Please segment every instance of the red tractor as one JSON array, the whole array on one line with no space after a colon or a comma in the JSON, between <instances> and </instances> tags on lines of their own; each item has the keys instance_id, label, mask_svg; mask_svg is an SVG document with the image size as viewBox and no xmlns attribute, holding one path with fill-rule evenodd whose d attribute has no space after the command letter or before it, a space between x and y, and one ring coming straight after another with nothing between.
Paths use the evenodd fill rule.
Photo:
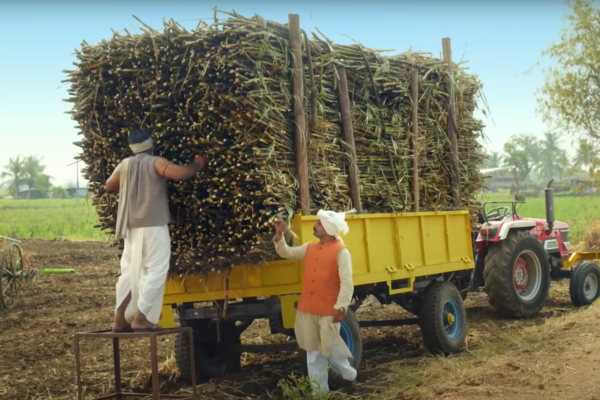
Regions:
<instances>
[{"instance_id":1,"label":"red tractor","mask_svg":"<svg viewBox=\"0 0 600 400\"><path fill-rule=\"evenodd\" d=\"M481 225L473 248L477 259L470 290L483 286L490 304L498 312L509 317L519 318L532 316L543 308L547 299L551 280L570 278L570 293L573 304L579 307L593 303L600 295L600 267L588 260L599 259L600 255L596 253L569 253L569 227L567 223L555 221L554 214L554 198L551 180L545 190L546 220L525 218L517 214L517 204L521 204L525 201L484 203L480 220ZM513 207L499 206L488 211L485 207L489 204L508 204Z\"/></svg>"}]
</instances>

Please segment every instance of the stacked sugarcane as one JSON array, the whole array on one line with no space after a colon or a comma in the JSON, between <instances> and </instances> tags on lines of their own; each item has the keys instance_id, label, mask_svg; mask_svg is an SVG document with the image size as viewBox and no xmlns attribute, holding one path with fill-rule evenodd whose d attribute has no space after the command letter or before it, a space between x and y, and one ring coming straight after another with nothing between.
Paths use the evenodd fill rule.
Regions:
<instances>
[{"instance_id":1,"label":"stacked sugarcane","mask_svg":"<svg viewBox=\"0 0 600 400\"><path fill-rule=\"evenodd\" d=\"M280 215L293 216L298 208L298 186L294 149L294 114L291 89L291 59L288 26L254 17L248 19L233 13L227 19L189 31L173 21L167 21L161 33L147 26L140 35L114 33L113 39L92 46L84 42L77 52L77 70L68 71L73 114L84 138L78 143L100 220L100 228L114 233L119 197L103 191L104 183L121 160L130 155L126 135L133 126L151 130L156 146L155 153L177 163L190 163L198 152L209 155L209 166L189 182L169 182L173 255L172 272L185 273L266 261L275 257L272 244L272 222ZM339 103L337 66L346 67L363 212L410 211L413 206L412 178L410 69L419 70L419 201L421 210L451 209L452 203L450 155L446 124L448 114L445 65L442 61L413 52L389 58L358 45L338 46L325 37L304 37L302 50L308 126L308 169L311 213L320 208L342 210L352 207L348 177L348 151L343 139ZM455 86L458 150L463 204L468 204L476 190L482 187L478 139L484 126L473 115L481 83L457 67L452 80Z\"/></svg>"}]
</instances>

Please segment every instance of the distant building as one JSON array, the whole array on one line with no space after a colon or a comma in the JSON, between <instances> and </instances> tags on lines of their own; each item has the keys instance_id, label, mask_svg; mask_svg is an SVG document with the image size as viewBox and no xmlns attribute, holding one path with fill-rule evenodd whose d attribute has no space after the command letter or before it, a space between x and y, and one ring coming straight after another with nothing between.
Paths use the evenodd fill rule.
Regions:
<instances>
[{"instance_id":1,"label":"distant building","mask_svg":"<svg viewBox=\"0 0 600 400\"><path fill-rule=\"evenodd\" d=\"M87 194L87 188L78 188L80 189L74 188L67 188L66 190L69 196L69 197L76 198L76 197L85 198Z\"/></svg>"},{"instance_id":2,"label":"distant building","mask_svg":"<svg viewBox=\"0 0 600 400\"><path fill-rule=\"evenodd\" d=\"M515 185L515 167L500 167L498 168L481 169L480 171L484 177L485 181L485 185L489 190L494 191L509 189Z\"/></svg>"},{"instance_id":3,"label":"distant building","mask_svg":"<svg viewBox=\"0 0 600 400\"><path fill-rule=\"evenodd\" d=\"M35 189L31 189L33 190L27 190L19 191L18 195L18 199L41 199L48 198L48 194Z\"/></svg>"}]
</instances>

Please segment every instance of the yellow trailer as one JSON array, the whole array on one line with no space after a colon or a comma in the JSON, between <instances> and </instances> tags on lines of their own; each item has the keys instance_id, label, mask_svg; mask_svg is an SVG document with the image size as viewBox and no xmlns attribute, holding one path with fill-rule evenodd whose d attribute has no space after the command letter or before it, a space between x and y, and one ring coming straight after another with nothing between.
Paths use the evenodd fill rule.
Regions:
<instances>
[{"instance_id":1,"label":"yellow trailer","mask_svg":"<svg viewBox=\"0 0 600 400\"><path fill-rule=\"evenodd\" d=\"M462 349L466 334L466 320L462 296L466 294L474 265L469 214L465 211L348 215L349 234L342 237L352 256L353 266L354 297L352 308L342 323L341 334L353 354L352 362L357 368L362 358L362 341L359 327L419 324L426 348L431 352L447 354ZM167 327L174 327L174 312L178 314L179 324L194 328L196 370L200 379L213 378L239 369L241 352L296 350L295 344L260 346L242 346L239 335L256 319L269 319L272 333L283 333L292 337L296 311L294 305L302 289L303 261L278 260L261 265L242 265L234 267L229 274L214 272L207 275L170 276L166 284L160 325ZM368 295L373 295L383 304L395 302L421 318L375 321L358 321L354 313ZM297 237L290 244L295 245L318 240L312 235L316 217L297 215L292 219L291 226ZM189 362L185 337L176 339L177 362L183 376L189 376Z\"/></svg>"}]
</instances>

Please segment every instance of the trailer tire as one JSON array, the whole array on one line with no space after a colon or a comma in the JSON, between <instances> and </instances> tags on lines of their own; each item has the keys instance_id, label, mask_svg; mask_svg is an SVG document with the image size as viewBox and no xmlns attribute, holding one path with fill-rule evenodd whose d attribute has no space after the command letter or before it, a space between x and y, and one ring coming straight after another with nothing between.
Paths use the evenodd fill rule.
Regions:
<instances>
[{"instance_id":1,"label":"trailer tire","mask_svg":"<svg viewBox=\"0 0 600 400\"><path fill-rule=\"evenodd\" d=\"M362 360L363 343L358 320L354 312L349 310L344 319L342 320L340 328L340 335L348 347L353 357L349 359L350 365L358 371ZM329 385L332 390L340 389L343 386L344 380L330 362L329 365ZM308 375L307 364L306 351L299 349L298 352L298 357L300 368L304 375Z\"/></svg>"},{"instance_id":2,"label":"trailer tire","mask_svg":"<svg viewBox=\"0 0 600 400\"><path fill-rule=\"evenodd\" d=\"M229 344L241 344L239 336L234 336L223 339L221 344L200 339L194 335L194 352L196 379L197 383L202 383L214 378L222 377L224 374L238 372L241 368L241 354L229 352L227 348ZM189 340L187 334L180 333L176 335L174 348L176 363L180 373L180 379L185 382L191 383L191 369L189 345Z\"/></svg>"},{"instance_id":3,"label":"trailer tire","mask_svg":"<svg viewBox=\"0 0 600 400\"><path fill-rule=\"evenodd\" d=\"M488 253L485 260L484 277L485 284L484 289L488 296L488 301L495 311L508 317L517 318L527 318L539 312L544 306L547 299L550 285L550 267L547 255L541 243L527 231L512 231L506 239L498 243L490 243ZM528 295L521 294L531 291Z\"/></svg>"},{"instance_id":4,"label":"trailer tire","mask_svg":"<svg viewBox=\"0 0 600 400\"><path fill-rule=\"evenodd\" d=\"M421 308L420 327L423 340L425 347L430 353L448 355L459 351L464 347L466 338L466 314L461 294L458 289L453 283L449 282L435 281L426 288L423 301Z\"/></svg>"},{"instance_id":5,"label":"trailer tire","mask_svg":"<svg viewBox=\"0 0 600 400\"><path fill-rule=\"evenodd\" d=\"M596 301L600 295L600 269L597 264L589 261L584 261L577 264L572 274L570 282L570 296L573 306L580 307L590 305Z\"/></svg>"}]
</instances>

